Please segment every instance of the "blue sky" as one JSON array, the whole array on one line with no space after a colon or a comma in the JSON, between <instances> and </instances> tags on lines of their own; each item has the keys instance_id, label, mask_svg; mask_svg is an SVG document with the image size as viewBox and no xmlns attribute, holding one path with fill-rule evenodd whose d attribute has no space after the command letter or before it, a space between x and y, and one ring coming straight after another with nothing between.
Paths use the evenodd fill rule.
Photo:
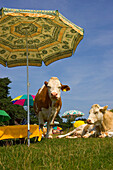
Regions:
<instances>
[{"instance_id":1,"label":"blue sky","mask_svg":"<svg viewBox=\"0 0 113 170\"><path fill-rule=\"evenodd\" d=\"M42 67L29 67L30 94L36 94L38 90L43 84L44 80L48 81L53 75L59 78L62 84L68 84L71 89L69 92L61 92L63 104L60 114L60 117L65 111L74 109L79 110L85 113L85 117L87 118L90 109L93 104L100 104L101 106L108 105L108 109L113 109L113 0L93 0L95 1L87 0L23 0L9 0L0 0L0 8L4 7L11 8L31 9L44 10L57 10L68 19L72 22L84 29L84 38L79 44L73 56L68 58L57 61L53 63L48 66L42 65ZM23 67L6 68L0 65L0 78L8 77L12 82L10 85L11 88L10 93L11 97L14 98L22 94L27 94L27 84L26 67L22 66Z\"/></svg>"}]
</instances>

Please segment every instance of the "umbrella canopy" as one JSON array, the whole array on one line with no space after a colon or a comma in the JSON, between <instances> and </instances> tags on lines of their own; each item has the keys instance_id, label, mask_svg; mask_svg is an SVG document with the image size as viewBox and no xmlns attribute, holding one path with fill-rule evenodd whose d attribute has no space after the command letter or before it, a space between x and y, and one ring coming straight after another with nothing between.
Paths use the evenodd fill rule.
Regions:
<instances>
[{"instance_id":1,"label":"umbrella canopy","mask_svg":"<svg viewBox=\"0 0 113 170\"><path fill-rule=\"evenodd\" d=\"M26 106L27 106L27 95L21 95L17 97L12 100L12 103L17 105ZM34 101L35 97L35 95L29 95L29 105L32 106L33 106Z\"/></svg>"},{"instance_id":2,"label":"umbrella canopy","mask_svg":"<svg viewBox=\"0 0 113 170\"><path fill-rule=\"evenodd\" d=\"M29 65L34 66L40 66L42 65L42 61L47 65L57 60L71 56L74 53L77 46L82 39L83 37L83 29L74 24L67 19L57 11L34 10L14 9L6 8L2 8L0 11L0 62L2 65L10 67L26 65L27 60L26 57L26 37L27 39L28 51Z\"/></svg>"},{"instance_id":3,"label":"umbrella canopy","mask_svg":"<svg viewBox=\"0 0 113 170\"><path fill-rule=\"evenodd\" d=\"M58 126L53 127L54 130L62 130L62 128Z\"/></svg>"},{"instance_id":4,"label":"umbrella canopy","mask_svg":"<svg viewBox=\"0 0 113 170\"><path fill-rule=\"evenodd\" d=\"M75 118L79 117L84 116L84 113L81 112L77 110L72 110L64 112L64 115L63 113L62 118Z\"/></svg>"},{"instance_id":5,"label":"umbrella canopy","mask_svg":"<svg viewBox=\"0 0 113 170\"><path fill-rule=\"evenodd\" d=\"M1 8L0 11L0 64L8 67L23 66L27 65L27 87L28 105L27 103L28 109L28 147L30 144L30 129L29 106L29 77L28 66L41 66L43 61L47 65L55 61L64 58L69 57L74 53L77 46L82 39L84 33L83 29L76 25L71 22L58 12L58 10L54 11L38 10L15 9L5 8Z\"/></svg>"},{"instance_id":6,"label":"umbrella canopy","mask_svg":"<svg viewBox=\"0 0 113 170\"><path fill-rule=\"evenodd\" d=\"M0 122L7 121L11 119L11 118L4 110L0 110Z\"/></svg>"}]
</instances>

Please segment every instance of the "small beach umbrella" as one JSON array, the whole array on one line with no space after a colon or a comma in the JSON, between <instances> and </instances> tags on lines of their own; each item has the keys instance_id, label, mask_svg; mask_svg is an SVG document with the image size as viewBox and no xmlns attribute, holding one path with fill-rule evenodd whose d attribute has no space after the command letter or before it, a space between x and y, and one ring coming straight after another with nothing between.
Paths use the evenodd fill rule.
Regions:
<instances>
[{"instance_id":1,"label":"small beach umbrella","mask_svg":"<svg viewBox=\"0 0 113 170\"><path fill-rule=\"evenodd\" d=\"M53 127L54 130L62 130L62 128L58 126Z\"/></svg>"},{"instance_id":2,"label":"small beach umbrella","mask_svg":"<svg viewBox=\"0 0 113 170\"><path fill-rule=\"evenodd\" d=\"M84 113L80 111L76 110L71 110L64 112L64 114L62 116L62 118L75 118L79 117L84 116Z\"/></svg>"},{"instance_id":3,"label":"small beach umbrella","mask_svg":"<svg viewBox=\"0 0 113 170\"><path fill-rule=\"evenodd\" d=\"M7 121L11 119L11 118L4 110L0 110L0 122Z\"/></svg>"},{"instance_id":4,"label":"small beach umbrella","mask_svg":"<svg viewBox=\"0 0 113 170\"><path fill-rule=\"evenodd\" d=\"M1 8L0 11L0 63L4 66L10 67L21 66L27 66L27 85L28 107L28 147L30 144L30 127L29 104L29 73L28 66L41 66L43 61L46 66L50 64L55 61L72 56L74 53L79 43L83 38L84 30L70 21L61 14L57 10L53 11L41 10L16 9L8 8Z\"/></svg>"},{"instance_id":5,"label":"small beach umbrella","mask_svg":"<svg viewBox=\"0 0 113 170\"><path fill-rule=\"evenodd\" d=\"M27 101L28 103L27 99L28 101L27 95L21 95L17 97L12 100L11 100L13 104L24 106L27 106ZM35 97L35 95L29 95L29 106L33 106L34 101Z\"/></svg>"}]
</instances>

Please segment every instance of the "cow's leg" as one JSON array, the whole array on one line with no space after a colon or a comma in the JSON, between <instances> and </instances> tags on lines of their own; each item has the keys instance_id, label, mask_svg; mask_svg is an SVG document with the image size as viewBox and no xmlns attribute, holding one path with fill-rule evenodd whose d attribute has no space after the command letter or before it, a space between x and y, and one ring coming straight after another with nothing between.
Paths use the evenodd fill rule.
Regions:
<instances>
[{"instance_id":1,"label":"cow's leg","mask_svg":"<svg viewBox=\"0 0 113 170\"><path fill-rule=\"evenodd\" d=\"M81 137L86 138L90 137L96 133L96 131L94 130L90 131L92 132L87 132L86 134Z\"/></svg>"},{"instance_id":2,"label":"cow's leg","mask_svg":"<svg viewBox=\"0 0 113 170\"><path fill-rule=\"evenodd\" d=\"M101 132L101 135L99 135L100 138L111 137L113 137L113 132Z\"/></svg>"},{"instance_id":3,"label":"cow's leg","mask_svg":"<svg viewBox=\"0 0 113 170\"><path fill-rule=\"evenodd\" d=\"M52 135L52 127L54 126L51 126L49 120L47 123L47 131L46 138L53 138Z\"/></svg>"},{"instance_id":4,"label":"cow's leg","mask_svg":"<svg viewBox=\"0 0 113 170\"><path fill-rule=\"evenodd\" d=\"M53 138L52 135L52 130L54 125L54 121L56 116L58 113L58 108L53 107L51 111L51 108L49 108L49 111L47 125L47 131L46 138Z\"/></svg>"},{"instance_id":5,"label":"cow's leg","mask_svg":"<svg viewBox=\"0 0 113 170\"><path fill-rule=\"evenodd\" d=\"M76 132L76 129L74 129L74 130L64 135L60 135L56 137L58 138L63 138L72 134Z\"/></svg>"},{"instance_id":6,"label":"cow's leg","mask_svg":"<svg viewBox=\"0 0 113 170\"><path fill-rule=\"evenodd\" d=\"M43 131L44 122L41 110L38 115L39 125L40 129L41 127L42 133ZM43 134L42 137L44 137Z\"/></svg>"},{"instance_id":7,"label":"cow's leg","mask_svg":"<svg viewBox=\"0 0 113 170\"><path fill-rule=\"evenodd\" d=\"M65 138L79 138L76 136L68 136Z\"/></svg>"},{"instance_id":8,"label":"cow's leg","mask_svg":"<svg viewBox=\"0 0 113 170\"><path fill-rule=\"evenodd\" d=\"M54 121L58 113L59 113L60 107L56 108L58 107L53 107L51 111L50 118L51 122L50 120L50 125L53 126L54 125Z\"/></svg>"}]
</instances>

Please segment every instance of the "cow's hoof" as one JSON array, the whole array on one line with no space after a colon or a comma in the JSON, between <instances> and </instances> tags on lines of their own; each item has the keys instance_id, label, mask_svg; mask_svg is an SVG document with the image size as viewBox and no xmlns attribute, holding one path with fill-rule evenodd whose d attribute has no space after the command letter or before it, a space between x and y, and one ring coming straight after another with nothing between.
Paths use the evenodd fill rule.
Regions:
<instances>
[{"instance_id":1,"label":"cow's hoof","mask_svg":"<svg viewBox=\"0 0 113 170\"><path fill-rule=\"evenodd\" d=\"M69 136L66 136L66 138L69 138Z\"/></svg>"},{"instance_id":2,"label":"cow's hoof","mask_svg":"<svg viewBox=\"0 0 113 170\"><path fill-rule=\"evenodd\" d=\"M60 136L56 136L56 138L62 138L62 136L58 135Z\"/></svg>"},{"instance_id":3,"label":"cow's hoof","mask_svg":"<svg viewBox=\"0 0 113 170\"><path fill-rule=\"evenodd\" d=\"M53 138L50 134L50 136L48 136L48 139L52 139Z\"/></svg>"},{"instance_id":4,"label":"cow's hoof","mask_svg":"<svg viewBox=\"0 0 113 170\"><path fill-rule=\"evenodd\" d=\"M77 135L77 138L81 138L81 135Z\"/></svg>"},{"instance_id":5,"label":"cow's hoof","mask_svg":"<svg viewBox=\"0 0 113 170\"><path fill-rule=\"evenodd\" d=\"M88 138L88 137L84 135L82 138Z\"/></svg>"},{"instance_id":6,"label":"cow's hoof","mask_svg":"<svg viewBox=\"0 0 113 170\"><path fill-rule=\"evenodd\" d=\"M105 136L104 135L100 135L99 138L105 138Z\"/></svg>"},{"instance_id":7,"label":"cow's hoof","mask_svg":"<svg viewBox=\"0 0 113 170\"><path fill-rule=\"evenodd\" d=\"M58 136L56 136L56 138L61 138Z\"/></svg>"}]
</instances>

